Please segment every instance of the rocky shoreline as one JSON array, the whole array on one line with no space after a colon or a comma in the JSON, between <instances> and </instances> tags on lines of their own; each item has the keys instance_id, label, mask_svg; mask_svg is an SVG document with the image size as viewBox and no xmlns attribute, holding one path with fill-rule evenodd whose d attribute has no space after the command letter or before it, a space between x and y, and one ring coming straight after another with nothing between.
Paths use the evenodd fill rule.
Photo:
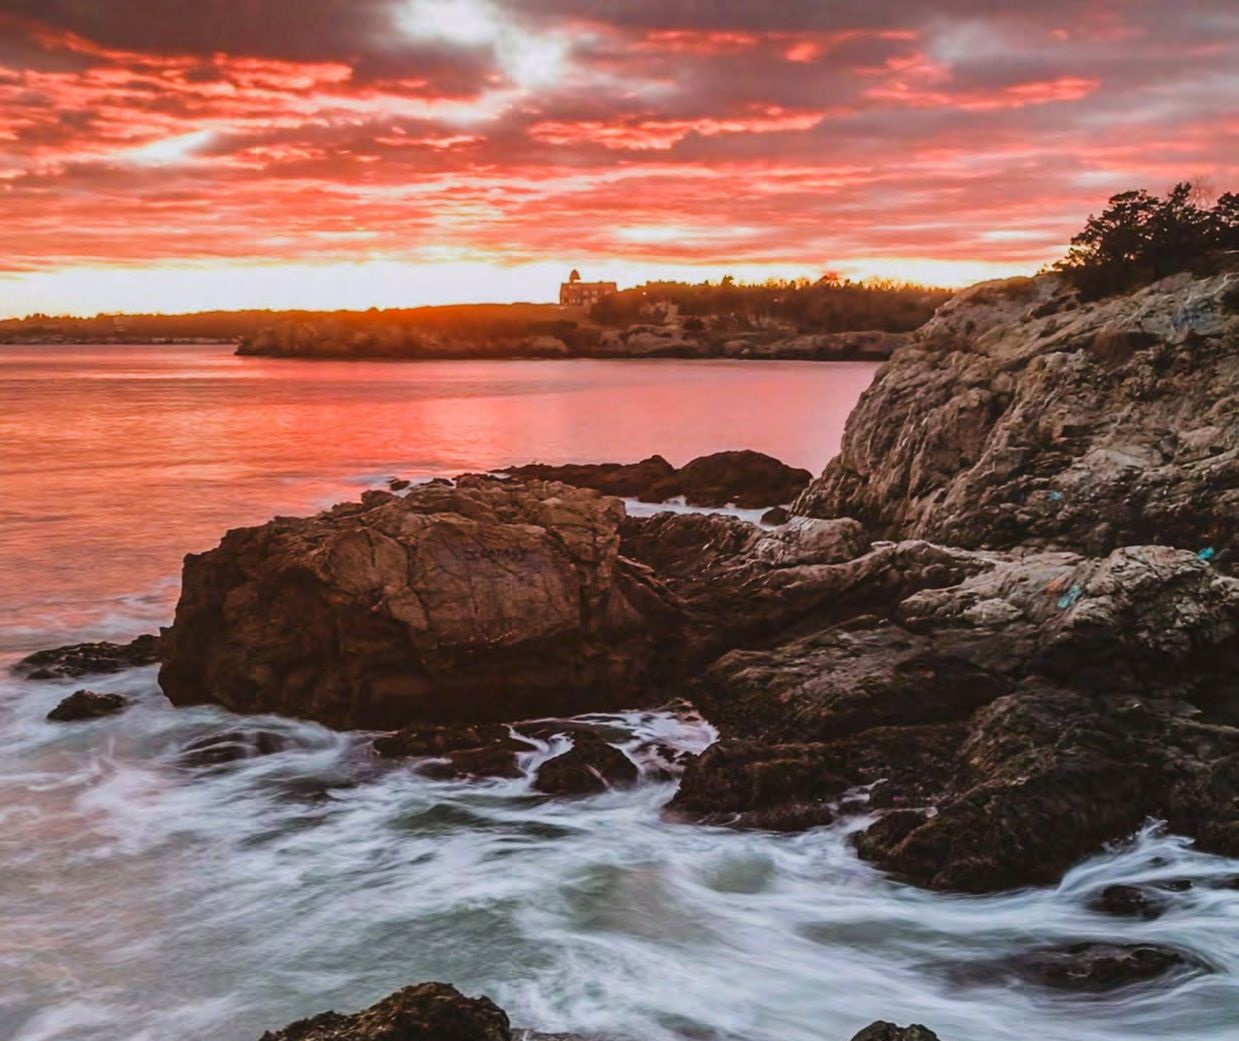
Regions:
<instances>
[{"instance_id":1,"label":"rocky shoreline","mask_svg":"<svg viewBox=\"0 0 1239 1041\"><path fill-rule=\"evenodd\" d=\"M620 327L573 326L570 330L470 336L396 327L374 331L359 331L313 322L265 329L242 338L236 353L243 356L321 360L408 360L667 359L797 360L804 361L884 361L905 342L908 334L871 330L831 333L799 333L785 329L727 332L688 328L682 323L642 324Z\"/></svg>"},{"instance_id":2,"label":"rocky shoreline","mask_svg":"<svg viewBox=\"0 0 1239 1041\"><path fill-rule=\"evenodd\" d=\"M719 731L721 740L688 763L667 813L679 820L792 831L854 818L857 853L900 880L929 889L982 893L1057 882L1069 867L1156 819L1215 853L1239 857L1239 579L1234 576L1239 510L1239 276L1174 276L1130 296L1084 304L1054 276L984 284L958 295L894 354L849 420L842 452L815 481L755 453L706 458L677 471L657 457L627 466L531 467L367 494L322 513L229 532L216 549L187 557L176 619L155 645L47 652L22 666L56 676L88 673L92 653L109 669L157 654L162 689L175 705L218 703L240 713L270 712L392 734L375 742L379 754L443 757L459 775L503 773L518 750L506 725L527 718L651 706L686 695ZM1028 956L1016 972L1050 986L1102 989L1210 968L1196 952L1092 943ZM319 1017L268 1036L269 1041L369 1041L373 1038L509 1038L502 1012L452 1035L407 1025L399 994L357 1017ZM579 739L535 787L568 796L633 781L607 741ZM725 514L630 515L617 497L789 508L763 527ZM1163 898L1139 891L1097 896L1107 913L1145 915ZM864 1041L926 1041L934 1035L875 1023Z\"/></svg>"}]
</instances>

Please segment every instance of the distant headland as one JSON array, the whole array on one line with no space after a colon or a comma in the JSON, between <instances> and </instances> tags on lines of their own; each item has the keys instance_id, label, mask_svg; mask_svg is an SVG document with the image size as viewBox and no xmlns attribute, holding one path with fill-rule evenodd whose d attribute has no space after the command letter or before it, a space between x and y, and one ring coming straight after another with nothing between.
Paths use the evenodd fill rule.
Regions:
<instances>
[{"instance_id":1,"label":"distant headland","mask_svg":"<svg viewBox=\"0 0 1239 1041\"><path fill-rule=\"evenodd\" d=\"M183 315L101 315L90 318L36 316L0 321L0 344L136 344L236 343L240 355L318 359L601 358L787 358L809 360L883 360L950 295L948 289L881 281L851 282L829 273L818 280L774 280L752 285L726 278L716 283L657 282L621 291L611 282L585 282L575 270L559 289L559 303L476 304L360 311L220 311Z\"/></svg>"}]
</instances>

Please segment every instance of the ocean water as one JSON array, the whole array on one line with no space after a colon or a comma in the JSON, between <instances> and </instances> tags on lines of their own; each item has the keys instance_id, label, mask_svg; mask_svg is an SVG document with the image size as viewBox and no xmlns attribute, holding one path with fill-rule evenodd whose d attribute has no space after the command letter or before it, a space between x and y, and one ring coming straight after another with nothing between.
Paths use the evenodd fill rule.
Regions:
<instances>
[{"instance_id":1,"label":"ocean water","mask_svg":"<svg viewBox=\"0 0 1239 1041\"><path fill-rule=\"evenodd\" d=\"M661 451L675 463L721 447L757 447L816 470L836 447L844 416L872 374L872 366L678 362L362 365L234 360L221 347L0 349L0 909L0 1038L24 1041L252 1041L266 1029L326 1008L357 1009L410 982L439 978L500 1001L518 1025L634 1041L844 1041L874 1018L926 1023L946 1041L1234 1041L1239 1022L1239 863L1202 855L1155 826L1072 870L1058 887L981 897L930 894L890 881L853 856L847 824L792 836L688 826L661 814L674 789L659 745L697 752L714 738L709 723L682 709L578 719L624 746L645 771L638 787L581 800L547 800L525 779L444 782L369 755L366 737L272 717L241 720L215 708L172 709L158 692L152 668L89 681L137 700L121 716L58 727L42 717L81 681L23 681L2 668L24 650L82 637L133 635L169 617L180 553L212 544L225 527L310 508L395 474L451 473L528 460L624 459ZM1059 994L995 977L984 970L1031 946L1088 939L1169 944L1194 952L1213 968L1106 995ZM1118 920L1088 910L1088 898L1106 883L1194 879L1158 921ZM182 753L189 742L242 725L279 734L282 752L214 767L193 766ZM525 769L567 747L569 737L539 737Z\"/></svg>"}]
</instances>

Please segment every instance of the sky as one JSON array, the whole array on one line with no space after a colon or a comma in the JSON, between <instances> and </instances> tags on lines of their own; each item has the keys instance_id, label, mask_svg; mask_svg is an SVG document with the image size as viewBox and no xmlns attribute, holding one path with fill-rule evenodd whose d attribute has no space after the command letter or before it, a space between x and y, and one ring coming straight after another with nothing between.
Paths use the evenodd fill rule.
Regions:
<instances>
[{"instance_id":1,"label":"sky","mask_svg":"<svg viewBox=\"0 0 1239 1041\"><path fill-rule=\"evenodd\" d=\"M1117 191L1201 178L1218 192L1239 187L1239 6L1231 0L1040 0L1036 3L905 0L113 0L0 0L0 315L257 307L357 307L552 299L568 270L629 285L658 278L881 276L953 285L1033 270L1061 255L1070 236Z\"/></svg>"}]
</instances>

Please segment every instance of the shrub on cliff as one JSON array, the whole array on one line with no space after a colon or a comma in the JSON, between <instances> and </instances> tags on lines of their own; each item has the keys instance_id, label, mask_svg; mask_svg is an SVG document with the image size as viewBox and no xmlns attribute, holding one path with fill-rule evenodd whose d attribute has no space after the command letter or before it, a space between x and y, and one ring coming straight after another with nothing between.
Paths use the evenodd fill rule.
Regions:
<instances>
[{"instance_id":1,"label":"shrub on cliff","mask_svg":"<svg viewBox=\"0 0 1239 1041\"><path fill-rule=\"evenodd\" d=\"M1211 208L1196 202L1193 184L1182 181L1163 198L1139 189L1114 195L1100 216L1091 216L1083 230L1073 238L1070 252L1054 266L1090 300L1129 290L1192 267L1213 251L1239 249L1239 193L1224 193Z\"/></svg>"}]
</instances>

